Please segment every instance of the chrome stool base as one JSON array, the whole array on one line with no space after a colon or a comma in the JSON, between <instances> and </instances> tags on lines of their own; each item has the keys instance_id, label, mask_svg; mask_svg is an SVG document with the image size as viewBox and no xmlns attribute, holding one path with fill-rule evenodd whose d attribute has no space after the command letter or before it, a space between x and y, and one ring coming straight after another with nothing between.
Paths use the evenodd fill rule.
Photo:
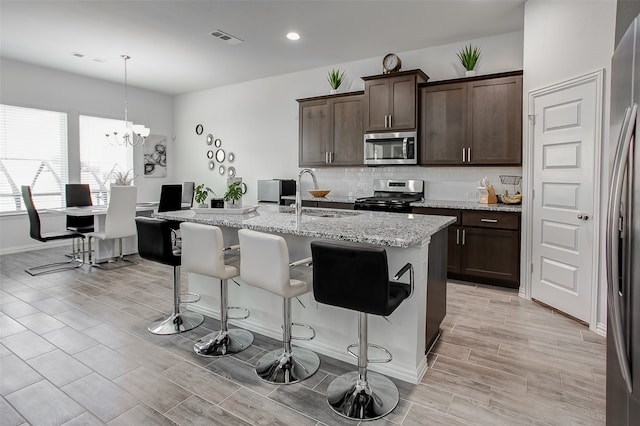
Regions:
<instances>
[{"instance_id":1,"label":"chrome stool base","mask_svg":"<svg viewBox=\"0 0 640 426\"><path fill-rule=\"evenodd\" d=\"M226 332L220 331L208 334L197 340L194 346L194 352L198 355L206 357L218 357L238 353L246 349L252 344L254 337L252 333L246 330L240 329L233 329Z\"/></svg>"},{"instance_id":2,"label":"chrome stool base","mask_svg":"<svg viewBox=\"0 0 640 426\"><path fill-rule=\"evenodd\" d=\"M256 372L259 378L267 382L274 384L290 384L299 382L313 375L319 368L320 360L317 354L309 350L298 347L293 347L289 355L285 354L283 350L279 349L272 351L261 357L256 366Z\"/></svg>"},{"instance_id":3,"label":"chrome stool base","mask_svg":"<svg viewBox=\"0 0 640 426\"><path fill-rule=\"evenodd\" d=\"M169 317L164 317L154 321L148 326L148 331L153 334L164 335L169 335L176 334L196 328L204 322L204 316L201 314L193 312L180 312L171 314Z\"/></svg>"},{"instance_id":4,"label":"chrome stool base","mask_svg":"<svg viewBox=\"0 0 640 426\"><path fill-rule=\"evenodd\" d=\"M385 376L368 370L366 381L359 381L357 372L346 373L333 380L329 385L327 391L327 400L331 408L339 415L354 420L375 420L388 414L396 407L399 401L399 393L395 384Z\"/></svg>"}]
</instances>

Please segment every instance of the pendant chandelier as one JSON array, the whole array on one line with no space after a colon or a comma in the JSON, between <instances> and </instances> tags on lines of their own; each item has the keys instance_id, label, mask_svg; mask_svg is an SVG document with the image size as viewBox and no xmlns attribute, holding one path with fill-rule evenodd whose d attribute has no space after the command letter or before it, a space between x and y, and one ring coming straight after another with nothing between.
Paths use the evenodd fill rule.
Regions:
<instances>
[{"instance_id":1,"label":"pendant chandelier","mask_svg":"<svg viewBox=\"0 0 640 426\"><path fill-rule=\"evenodd\" d=\"M125 146L140 146L144 144L147 136L150 134L150 129L142 125L138 125L134 124L128 120L128 102L127 93L128 89L127 80L127 61L131 58L127 55L121 55L124 61L124 84L125 88L124 105L124 117L125 127L106 134L107 139L110 143Z\"/></svg>"}]
</instances>

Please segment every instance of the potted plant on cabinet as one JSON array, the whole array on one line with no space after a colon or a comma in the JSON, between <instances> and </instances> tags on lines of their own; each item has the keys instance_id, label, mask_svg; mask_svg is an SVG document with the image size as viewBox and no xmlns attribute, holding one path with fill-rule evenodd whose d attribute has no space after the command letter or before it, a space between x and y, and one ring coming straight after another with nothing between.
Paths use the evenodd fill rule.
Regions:
<instances>
[{"instance_id":1,"label":"potted plant on cabinet","mask_svg":"<svg viewBox=\"0 0 640 426\"><path fill-rule=\"evenodd\" d=\"M330 94L336 94L338 90L344 79L345 72L336 69L332 69L328 74L327 79L331 87Z\"/></svg>"},{"instance_id":2,"label":"potted plant on cabinet","mask_svg":"<svg viewBox=\"0 0 640 426\"><path fill-rule=\"evenodd\" d=\"M113 176L114 180L114 185L123 186L128 186L132 184L134 176L131 174L133 170L131 169L126 172L126 173L120 170L121 171L112 171L111 174Z\"/></svg>"},{"instance_id":3,"label":"potted plant on cabinet","mask_svg":"<svg viewBox=\"0 0 640 426\"><path fill-rule=\"evenodd\" d=\"M211 188L207 187L203 184L198 184L194 189L194 199L198 206L198 207L205 208L207 207L206 200L210 192L213 196L215 193Z\"/></svg>"},{"instance_id":4,"label":"potted plant on cabinet","mask_svg":"<svg viewBox=\"0 0 640 426\"><path fill-rule=\"evenodd\" d=\"M228 185L227 190L223 196L224 201L227 202L227 207L232 208L237 208L241 207L242 190L241 185L241 181L235 181Z\"/></svg>"},{"instance_id":5,"label":"potted plant on cabinet","mask_svg":"<svg viewBox=\"0 0 640 426\"><path fill-rule=\"evenodd\" d=\"M477 64L481 52L478 47L475 47L470 44L462 48L457 54L458 57L466 71L465 74L468 77L473 76L477 73L474 69Z\"/></svg>"}]
</instances>

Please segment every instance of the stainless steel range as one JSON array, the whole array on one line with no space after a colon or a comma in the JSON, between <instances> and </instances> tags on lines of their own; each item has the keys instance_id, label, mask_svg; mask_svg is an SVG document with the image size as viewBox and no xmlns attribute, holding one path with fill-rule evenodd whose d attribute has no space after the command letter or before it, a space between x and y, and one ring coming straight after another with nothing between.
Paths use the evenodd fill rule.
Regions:
<instances>
[{"instance_id":1,"label":"stainless steel range","mask_svg":"<svg viewBox=\"0 0 640 426\"><path fill-rule=\"evenodd\" d=\"M424 194L424 180L418 180L378 179L374 179L374 196L370 197L358 198L355 202L355 209L403 213L411 213L411 203L423 200Z\"/></svg>"}]
</instances>

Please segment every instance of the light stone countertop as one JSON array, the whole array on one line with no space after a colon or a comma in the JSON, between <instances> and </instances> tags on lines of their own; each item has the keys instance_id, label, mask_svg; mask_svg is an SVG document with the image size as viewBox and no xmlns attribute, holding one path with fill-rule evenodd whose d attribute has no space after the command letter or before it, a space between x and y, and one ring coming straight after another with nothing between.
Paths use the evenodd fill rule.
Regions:
<instances>
[{"instance_id":1,"label":"light stone countertop","mask_svg":"<svg viewBox=\"0 0 640 426\"><path fill-rule=\"evenodd\" d=\"M420 243L456 221L454 217L361 211L304 208L301 224L297 225L293 208L274 205L259 205L255 212L242 215L219 212L205 213L197 213L191 210L156 213L155 217L171 220L192 222L234 228L243 228L272 233L279 233L334 240L338 240L393 247L407 248ZM335 214L341 217L323 217L310 214Z\"/></svg>"},{"instance_id":2,"label":"light stone countertop","mask_svg":"<svg viewBox=\"0 0 640 426\"><path fill-rule=\"evenodd\" d=\"M522 210L522 205L512 205L499 203L495 204L482 204L475 201L462 201L440 200L425 200L421 202L416 202L411 204L412 207L420 207L441 208L454 209L487 211L510 212L520 213Z\"/></svg>"},{"instance_id":3,"label":"light stone countertop","mask_svg":"<svg viewBox=\"0 0 640 426\"><path fill-rule=\"evenodd\" d=\"M411 203L411 207L422 207L439 208L486 211L510 212L519 213L523 210L521 205L512 205L499 203L495 204L484 204L474 201L437 200L427 199L420 202ZM358 197L338 196L331 196L330 193L327 197L317 198L306 195L301 196L303 201L316 201L350 203L354 203ZM290 200L295 203L295 196L283 196L283 199Z\"/></svg>"}]
</instances>

